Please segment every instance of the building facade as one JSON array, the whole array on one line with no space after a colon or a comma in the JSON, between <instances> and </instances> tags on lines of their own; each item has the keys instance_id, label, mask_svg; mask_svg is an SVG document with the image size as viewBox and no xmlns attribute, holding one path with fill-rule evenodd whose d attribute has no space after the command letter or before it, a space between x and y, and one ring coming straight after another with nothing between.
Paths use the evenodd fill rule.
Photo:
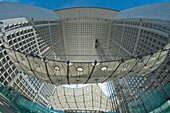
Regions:
<instances>
[{"instance_id":1,"label":"building facade","mask_svg":"<svg viewBox=\"0 0 170 113\"><path fill-rule=\"evenodd\" d=\"M12 87L25 96L30 100L37 103L41 104L45 106L49 106L49 103L46 97L52 95L54 92L54 86L50 84L41 82L35 77L28 76L28 75L21 70L16 69L15 65L11 62L4 48L2 47L3 43L6 43L10 45L10 47L16 50L21 51L27 54L32 53L33 53L37 54L41 56L52 55L54 54L54 50L52 50L50 46L49 48L48 42L46 43L45 37L58 37L51 33L52 32L58 32L58 30L59 24L54 20L58 18L51 14L53 14L53 12L45 9L33 7L32 6L22 5L11 3L1 3L2 8L3 7L7 7L5 9L0 11L2 15L1 18L1 54L1 83L5 86ZM45 17L46 15L50 16L52 21L45 19L43 15L39 15L44 11L45 11ZM26 11L29 10L30 14L25 14L24 11ZM10 14L6 14L2 13L3 12L7 12L5 11L12 13ZM34 9L37 13L31 14ZM21 18L24 17L26 18ZM43 20L40 19L42 18Z\"/></svg>"},{"instance_id":2,"label":"building facade","mask_svg":"<svg viewBox=\"0 0 170 113\"><path fill-rule=\"evenodd\" d=\"M170 54L168 53L164 61L160 61L161 55L165 51L165 47L170 43L170 15L168 12L170 9L170 3L162 3L143 6L122 11L117 11L108 9L96 8L75 8L52 11L45 9L31 6L8 3L1 3L0 5L2 9L0 19L0 45L1 43L0 61L1 65L0 70L0 82L5 86L12 87L32 101L45 106L50 107L68 112L75 112L80 111L95 112L140 113L159 112L157 113L165 112L169 109L170 103ZM93 64L92 69L87 68L89 76L83 77L90 79L93 74L93 69L95 72L95 67L100 68L100 65L105 61L110 62L114 60L122 61L122 59L131 58L139 58L137 57L148 55L147 59L142 59L127 72L136 72L134 75L126 74L113 78L114 73L110 76L105 74L106 68L102 68L101 78L105 77L106 81L104 81L105 87L104 91L100 89L98 79L95 79L86 86L82 88L68 88L63 86L65 82L61 83L61 79L54 80L56 76L47 75L49 80L39 76L34 69L31 70L32 76L27 71L16 68L16 66L8 55L4 44L7 44L12 50L17 51L25 55L37 56L41 58L53 61L64 62L61 67L68 66L65 68L65 73L69 73L70 62L66 61L71 61L73 66L77 68L76 76L80 77L78 80L76 77L77 85L81 78L82 73L87 69L80 68L84 63L89 62L99 61L100 63ZM146 67L145 72L138 74L137 69L140 73L139 65L143 60L147 61L143 67ZM158 61L162 63L157 68L152 71L149 70L155 66ZM55 67L54 68L61 77L63 75L59 71L63 68ZM131 66L127 63L122 66L121 70ZM154 63L147 64L151 58L156 59ZM77 67L76 62L81 62L81 66ZM118 74L117 69L110 64ZM22 65L20 60L15 62ZM41 67L38 63L36 67ZM3 13L9 11L9 14ZM95 89L96 88L98 92L96 94ZM103 93L107 91L107 95ZM67 81L69 78L67 75ZM48 81L48 83L43 81Z\"/></svg>"}]
</instances>

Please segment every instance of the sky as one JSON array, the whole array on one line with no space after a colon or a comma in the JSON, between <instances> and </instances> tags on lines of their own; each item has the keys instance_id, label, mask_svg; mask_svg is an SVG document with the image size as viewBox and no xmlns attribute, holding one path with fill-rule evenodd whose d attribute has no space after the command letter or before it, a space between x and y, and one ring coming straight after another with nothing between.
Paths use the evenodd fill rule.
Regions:
<instances>
[{"instance_id":1,"label":"sky","mask_svg":"<svg viewBox=\"0 0 170 113\"><path fill-rule=\"evenodd\" d=\"M163 2L170 2L170 0L0 0L2 2L14 2L22 4L28 4L30 5L37 6L53 10L64 9L62 8L79 7L96 7L107 8L121 11L126 9L143 5L150 4L158 3Z\"/></svg>"}]
</instances>

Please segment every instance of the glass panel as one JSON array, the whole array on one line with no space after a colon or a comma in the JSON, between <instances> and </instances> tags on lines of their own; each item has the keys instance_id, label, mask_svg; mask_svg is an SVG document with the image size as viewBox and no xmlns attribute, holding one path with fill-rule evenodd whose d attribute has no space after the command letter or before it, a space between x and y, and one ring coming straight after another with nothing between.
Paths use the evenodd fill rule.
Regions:
<instances>
[{"instance_id":1,"label":"glass panel","mask_svg":"<svg viewBox=\"0 0 170 113\"><path fill-rule=\"evenodd\" d=\"M64 111L58 110L48 109L48 108L32 102L25 97L24 97L17 92L17 91L12 88L8 88L8 89L1 84L0 85L0 94L9 101L11 106L17 111L19 111L16 113L64 113Z\"/></svg>"}]
</instances>

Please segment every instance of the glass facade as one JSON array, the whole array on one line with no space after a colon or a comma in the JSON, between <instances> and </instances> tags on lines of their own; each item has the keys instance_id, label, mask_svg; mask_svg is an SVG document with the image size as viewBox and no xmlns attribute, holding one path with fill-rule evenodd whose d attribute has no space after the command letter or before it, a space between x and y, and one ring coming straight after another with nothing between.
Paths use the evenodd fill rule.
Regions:
<instances>
[{"instance_id":1,"label":"glass facade","mask_svg":"<svg viewBox=\"0 0 170 113\"><path fill-rule=\"evenodd\" d=\"M161 3L124 10L119 12L114 10L98 8L75 8L52 11L45 9L31 6L8 3L1 3L0 8L1 15L0 18L0 92L2 97L8 100L12 109L22 113L93 113L170 113L170 55L169 51L170 45L170 16L168 12L170 9L170 3ZM2 101L0 104L4 105ZM10 11L10 13L5 13Z\"/></svg>"},{"instance_id":2,"label":"glass facade","mask_svg":"<svg viewBox=\"0 0 170 113\"><path fill-rule=\"evenodd\" d=\"M8 106L10 105L11 107L15 109L15 113L17 110L17 113L64 113L63 111L48 109L48 108L38 104L31 102L32 101L18 93L17 91L12 88L11 87L7 89L8 88L5 88L1 83L0 86L0 92L1 96L6 97L4 98L10 102Z\"/></svg>"}]
</instances>

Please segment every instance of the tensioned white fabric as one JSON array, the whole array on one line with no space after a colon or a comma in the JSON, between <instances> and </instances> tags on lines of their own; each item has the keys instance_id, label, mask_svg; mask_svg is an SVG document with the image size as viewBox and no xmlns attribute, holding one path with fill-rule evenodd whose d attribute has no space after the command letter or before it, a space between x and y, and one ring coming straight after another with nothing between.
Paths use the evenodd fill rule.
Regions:
<instances>
[{"instance_id":1,"label":"tensioned white fabric","mask_svg":"<svg viewBox=\"0 0 170 113\"><path fill-rule=\"evenodd\" d=\"M65 62L54 60L40 58L40 57L32 55L26 55L20 52L16 51L7 46L5 44L7 53L12 62L14 63L17 68L23 70L30 75L32 75L40 79L57 85L60 84L77 84L98 83L103 83L103 82L119 78L126 76L137 75L145 75L152 72L153 71L158 68L161 63L163 62L166 57L168 52L169 52L170 44L166 45L163 50L159 50L158 52L149 54L144 56L128 58L129 59L122 59L113 61L103 62L96 62L98 61L90 62Z\"/></svg>"},{"instance_id":2,"label":"tensioned white fabric","mask_svg":"<svg viewBox=\"0 0 170 113\"><path fill-rule=\"evenodd\" d=\"M108 112L109 111L113 111L113 108L115 108L112 103L111 98L110 98L105 95L97 84L91 84L81 88L68 88L61 85L57 87L56 87L54 95L49 97L49 100L52 104L55 109L64 110L89 110L104 111Z\"/></svg>"}]
</instances>

